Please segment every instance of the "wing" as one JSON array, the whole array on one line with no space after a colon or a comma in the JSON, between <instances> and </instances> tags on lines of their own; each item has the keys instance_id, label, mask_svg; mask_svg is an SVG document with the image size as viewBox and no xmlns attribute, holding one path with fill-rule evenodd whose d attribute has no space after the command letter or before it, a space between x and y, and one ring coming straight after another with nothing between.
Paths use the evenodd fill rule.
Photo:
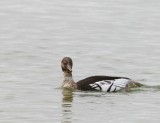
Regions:
<instances>
[{"instance_id":1,"label":"wing","mask_svg":"<svg viewBox=\"0 0 160 123\"><path fill-rule=\"evenodd\" d=\"M101 90L101 86L99 86L96 82L102 81L106 83L105 85L111 84L111 81L118 79L128 79L130 78L122 77L108 76L93 76L86 78L77 82L78 89L81 90L85 90L83 91L88 90ZM93 85L95 86L90 86Z\"/></svg>"},{"instance_id":2,"label":"wing","mask_svg":"<svg viewBox=\"0 0 160 123\"><path fill-rule=\"evenodd\" d=\"M120 91L120 90L128 88L129 83L133 82L131 81L133 80L121 78L119 79L111 80L111 83L105 82L107 81L101 81L93 83L95 84L90 84L90 86L96 90L98 90L108 92L113 92Z\"/></svg>"}]
</instances>

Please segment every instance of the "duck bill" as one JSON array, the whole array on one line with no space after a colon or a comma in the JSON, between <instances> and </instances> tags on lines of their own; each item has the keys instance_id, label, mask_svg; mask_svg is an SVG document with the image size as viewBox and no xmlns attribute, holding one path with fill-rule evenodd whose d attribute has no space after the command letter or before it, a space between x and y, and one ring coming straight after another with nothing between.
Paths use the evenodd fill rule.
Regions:
<instances>
[{"instance_id":1,"label":"duck bill","mask_svg":"<svg viewBox=\"0 0 160 123\"><path fill-rule=\"evenodd\" d=\"M67 65L67 70L68 68L69 72L72 72L72 69L70 65Z\"/></svg>"}]
</instances>

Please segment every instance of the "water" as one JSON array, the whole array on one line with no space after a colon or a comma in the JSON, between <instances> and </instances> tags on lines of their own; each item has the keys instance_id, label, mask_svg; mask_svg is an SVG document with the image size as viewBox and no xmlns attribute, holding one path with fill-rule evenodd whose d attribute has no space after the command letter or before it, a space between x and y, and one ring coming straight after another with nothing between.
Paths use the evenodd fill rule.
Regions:
<instances>
[{"instance_id":1,"label":"water","mask_svg":"<svg viewBox=\"0 0 160 123\"><path fill-rule=\"evenodd\" d=\"M150 122L159 123L160 121L159 115L160 111L160 81L159 77L160 71L160 42L160 7L159 9L160 1L156 0L95 0L44 0L16 0L12 1L6 0L0 0L0 6L0 67L0 123L72 123L95 123L99 122L104 123L152 123ZM112 93L83 92L79 91L73 92L64 92L60 89L62 77L60 62L64 56L70 56L73 60L74 64L73 73L75 82L91 75L112 75L129 77L148 86L143 88L136 89L130 92Z\"/></svg>"}]
</instances>

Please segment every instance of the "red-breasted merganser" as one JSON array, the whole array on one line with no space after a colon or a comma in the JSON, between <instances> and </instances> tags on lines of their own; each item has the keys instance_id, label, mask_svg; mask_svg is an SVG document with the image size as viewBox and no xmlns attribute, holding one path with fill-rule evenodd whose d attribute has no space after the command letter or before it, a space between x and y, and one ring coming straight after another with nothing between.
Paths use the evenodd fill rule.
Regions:
<instances>
[{"instance_id":1,"label":"red-breasted merganser","mask_svg":"<svg viewBox=\"0 0 160 123\"><path fill-rule=\"evenodd\" d=\"M106 76L91 76L82 80L75 82L72 77L72 69L73 63L71 58L69 57L64 57L61 62L61 66L63 73L64 71L64 76L63 80L62 87L63 88L74 90L94 91L99 91L112 92L116 92L118 91L127 89L127 90L132 87L138 87L142 85L143 84L138 83L131 79L126 77Z\"/></svg>"}]
</instances>

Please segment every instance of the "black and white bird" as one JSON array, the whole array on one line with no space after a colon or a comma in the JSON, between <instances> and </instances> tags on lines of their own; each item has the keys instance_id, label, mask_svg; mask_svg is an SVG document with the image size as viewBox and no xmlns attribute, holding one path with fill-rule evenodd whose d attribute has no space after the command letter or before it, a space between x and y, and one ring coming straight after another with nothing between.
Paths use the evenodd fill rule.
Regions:
<instances>
[{"instance_id":1,"label":"black and white bird","mask_svg":"<svg viewBox=\"0 0 160 123\"><path fill-rule=\"evenodd\" d=\"M112 92L116 92L122 90L127 90L133 87L138 87L142 85L141 83L136 82L133 80L129 78L125 77L107 76L92 76L81 80L77 82L74 81L72 77L72 69L73 63L71 58L69 57L64 57L61 62L61 66L63 73L64 71L64 76L63 80L62 87L63 88L74 90L94 91L99 91Z\"/></svg>"}]
</instances>

